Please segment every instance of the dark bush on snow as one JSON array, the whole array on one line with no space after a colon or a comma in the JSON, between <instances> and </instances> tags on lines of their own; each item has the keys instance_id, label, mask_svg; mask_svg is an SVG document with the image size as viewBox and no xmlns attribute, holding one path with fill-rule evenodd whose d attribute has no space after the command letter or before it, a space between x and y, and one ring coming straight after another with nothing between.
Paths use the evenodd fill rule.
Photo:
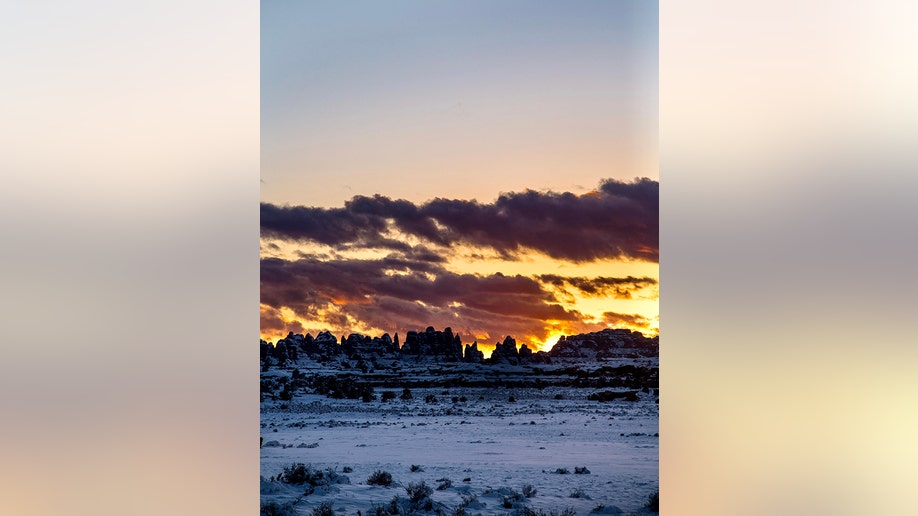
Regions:
<instances>
[{"instance_id":1,"label":"dark bush on snow","mask_svg":"<svg viewBox=\"0 0 918 516\"><path fill-rule=\"evenodd\" d=\"M372 386L357 381L351 378L341 378L334 376L319 376L312 379L312 386L318 394L324 395L330 398L339 399L361 399L364 401L370 401L375 398Z\"/></svg>"},{"instance_id":2,"label":"dark bush on snow","mask_svg":"<svg viewBox=\"0 0 918 516\"><path fill-rule=\"evenodd\" d=\"M531 498L535 496L537 492L537 490L530 484L527 484L523 485L521 490L523 495L527 498Z\"/></svg>"},{"instance_id":3,"label":"dark bush on snow","mask_svg":"<svg viewBox=\"0 0 918 516\"><path fill-rule=\"evenodd\" d=\"M367 512L367 516L389 516L389 511L384 506L380 506L373 503L370 508Z\"/></svg>"},{"instance_id":4,"label":"dark bush on snow","mask_svg":"<svg viewBox=\"0 0 918 516\"><path fill-rule=\"evenodd\" d=\"M381 398L382 401L388 401L392 400L396 398L396 393L392 391L386 391L382 393Z\"/></svg>"},{"instance_id":5,"label":"dark bush on snow","mask_svg":"<svg viewBox=\"0 0 918 516\"><path fill-rule=\"evenodd\" d=\"M510 509L520 507L525 500L524 495L510 488L502 487L496 491L502 496L502 506L507 509Z\"/></svg>"},{"instance_id":6,"label":"dark bush on snow","mask_svg":"<svg viewBox=\"0 0 918 516\"><path fill-rule=\"evenodd\" d=\"M294 503L290 502L282 504L279 504L275 502L262 502L260 509L260 516L297 516L294 507Z\"/></svg>"},{"instance_id":7,"label":"dark bush on snow","mask_svg":"<svg viewBox=\"0 0 918 516\"><path fill-rule=\"evenodd\" d=\"M417 483L413 482L408 484L405 488L410 500L413 505L421 503L433 493L433 489L423 481Z\"/></svg>"},{"instance_id":8,"label":"dark bush on snow","mask_svg":"<svg viewBox=\"0 0 918 516\"><path fill-rule=\"evenodd\" d=\"M392 475L388 472L380 470L377 470L368 478L367 483L370 485L376 485L388 487L392 485Z\"/></svg>"},{"instance_id":9,"label":"dark bush on snow","mask_svg":"<svg viewBox=\"0 0 918 516\"><path fill-rule=\"evenodd\" d=\"M429 511L433 510L433 502L430 496L434 490L423 481L419 483L411 483L405 487L408 497L395 496L390 502L387 508L388 515L413 515L420 511Z\"/></svg>"},{"instance_id":10,"label":"dark bush on snow","mask_svg":"<svg viewBox=\"0 0 918 516\"><path fill-rule=\"evenodd\" d=\"M312 510L312 516L334 516L333 506L332 502L325 502Z\"/></svg>"},{"instance_id":11,"label":"dark bush on snow","mask_svg":"<svg viewBox=\"0 0 918 516\"><path fill-rule=\"evenodd\" d=\"M576 488L570 493L569 498L584 499L588 499L586 500L592 499L580 488Z\"/></svg>"},{"instance_id":12,"label":"dark bush on snow","mask_svg":"<svg viewBox=\"0 0 918 516\"><path fill-rule=\"evenodd\" d=\"M575 467L574 472L576 474L589 474L591 473L589 469L588 468L584 466L585 467Z\"/></svg>"},{"instance_id":13,"label":"dark bush on snow","mask_svg":"<svg viewBox=\"0 0 918 516\"><path fill-rule=\"evenodd\" d=\"M306 493L308 495L315 491L316 487L350 483L349 478L336 472L330 468L323 470L313 469L311 466L300 463L295 463L289 466L285 466L282 472L277 476L277 480L287 484L308 486Z\"/></svg>"},{"instance_id":14,"label":"dark bush on snow","mask_svg":"<svg viewBox=\"0 0 918 516\"><path fill-rule=\"evenodd\" d=\"M423 467L419 465L411 465L410 467L410 471L413 472L420 472L424 471Z\"/></svg>"},{"instance_id":15,"label":"dark bush on snow","mask_svg":"<svg viewBox=\"0 0 918 516\"><path fill-rule=\"evenodd\" d=\"M513 516L576 516L576 511L572 508L565 508L563 511L559 512L552 510L547 513L543 509L536 510L529 507L521 507L510 513Z\"/></svg>"}]
</instances>

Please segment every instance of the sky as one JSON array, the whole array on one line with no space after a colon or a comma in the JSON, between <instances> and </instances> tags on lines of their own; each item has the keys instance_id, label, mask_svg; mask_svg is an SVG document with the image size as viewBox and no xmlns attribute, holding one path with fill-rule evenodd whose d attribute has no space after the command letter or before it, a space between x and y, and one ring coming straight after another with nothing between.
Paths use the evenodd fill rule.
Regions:
<instances>
[{"instance_id":1,"label":"sky","mask_svg":"<svg viewBox=\"0 0 918 516\"><path fill-rule=\"evenodd\" d=\"M261 177L261 336L269 341L293 333L379 334L448 327L486 350L509 334L533 348L547 349L558 336L619 326L655 335L658 330L657 4L644 1L287 2L262 2L261 89L262 172Z\"/></svg>"}]
</instances>

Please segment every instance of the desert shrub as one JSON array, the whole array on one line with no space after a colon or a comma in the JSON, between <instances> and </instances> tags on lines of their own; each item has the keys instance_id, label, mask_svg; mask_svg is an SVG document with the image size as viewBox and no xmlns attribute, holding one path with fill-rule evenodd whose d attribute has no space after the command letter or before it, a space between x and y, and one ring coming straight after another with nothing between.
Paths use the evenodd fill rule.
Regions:
<instances>
[{"instance_id":1,"label":"desert shrub","mask_svg":"<svg viewBox=\"0 0 918 516\"><path fill-rule=\"evenodd\" d=\"M410 466L410 471L413 472L420 472L424 471L423 467L419 465L414 465L414 464Z\"/></svg>"},{"instance_id":2,"label":"desert shrub","mask_svg":"<svg viewBox=\"0 0 918 516\"><path fill-rule=\"evenodd\" d=\"M570 473L568 469L566 468L558 468L553 472L556 474L568 474Z\"/></svg>"},{"instance_id":3,"label":"desert shrub","mask_svg":"<svg viewBox=\"0 0 918 516\"><path fill-rule=\"evenodd\" d=\"M289 401L293 399L293 390L290 384L285 384L281 392L278 396L279 399L283 401Z\"/></svg>"},{"instance_id":4,"label":"desert shrub","mask_svg":"<svg viewBox=\"0 0 918 516\"><path fill-rule=\"evenodd\" d=\"M311 466L300 463L294 463L289 466L285 466L282 472L277 476L277 480L286 484L299 485L307 485L306 494L310 494L314 492L316 487L350 483L349 478L336 472L330 468L323 470L313 469Z\"/></svg>"},{"instance_id":5,"label":"desert shrub","mask_svg":"<svg viewBox=\"0 0 918 516\"><path fill-rule=\"evenodd\" d=\"M583 467L575 467L574 469L574 473L577 474L589 474L591 473L589 469L585 466Z\"/></svg>"},{"instance_id":6,"label":"desert shrub","mask_svg":"<svg viewBox=\"0 0 918 516\"><path fill-rule=\"evenodd\" d=\"M516 400L514 396L510 396L509 395L508 402L516 402Z\"/></svg>"},{"instance_id":7,"label":"desert shrub","mask_svg":"<svg viewBox=\"0 0 918 516\"><path fill-rule=\"evenodd\" d=\"M381 400L385 402L388 401L392 400L396 398L396 396L395 392L391 391L384 391L381 396Z\"/></svg>"},{"instance_id":8,"label":"desert shrub","mask_svg":"<svg viewBox=\"0 0 918 516\"><path fill-rule=\"evenodd\" d=\"M459 397L455 396L454 395L451 399L452 403L454 403L454 404L459 402Z\"/></svg>"},{"instance_id":9,"label":"desert shrub","mask_svg":"<svg viewBox=\"0 0 918 516\"><path fill-rule=\"evenodd\" d=\"M548 516L544 510L536 510L529 507L521 507L516 509L510 514L513 516Z\"/></svg>"},{"instance_id":10,"label":"desert shrub","mask_svg":"<svg viewBox=\"0 0 918 516\"><path fill-rule=\"evenodd\" d=\"M312 516L334 516L333 506L332 502L325 502L312 510Z\"/></svg>"},{"instance_id":11,"label":"desert shrub","mask_svg":"<svg viewBox=\"0 0 918 516\"><path fill-rule=\"evenodd\" d=\"M537 490L530 484L527 484L523 485L521 490L523 495L527 498L531 498L535 496L537 492Z\"/></svg>"},{"instance_id":12,"label":"desert shrub","mask_svg":"<svg viewBox=\"0 0 918 516\"><path fill-rule=\"evenodd\" d=\"M389 511L384 507L372 503L370 509L366 512L367 516L389 516Z\"/></svg>"},{"instance_id":13,"label":"desert shrub","mask_svg":"<svg viewBox=\"0 0 918 516\"><path fill-rule=\"evenodd\" d=\"M645 507L654 512L659 512L659 491L656 491L649 495Z\"/></svg>"},{"instance_id":14,"label":"desert shrub","mask_svg":"<svg viewBox=\"0 0 918 516\"><path fill-rule=\"evenodd\" d=\"M550 510L547 514L543 509L536 510L529 507L522 507L515 510L512 514L512 516L576 516L576 511L572 508L566 508L562 511L560 513L554 510Z\"/></svg>"},{"instance_id":15,"label":"desert shrub","mask_svg":"<svg viewBox=\"0 0 918 516\"><path fill-rule=\"evenodd\" d=\"M265 393L273 393L273 391L276 387L275 382L271 379L261 379L260 384L260 392Z\"/></svg>"},{"instance_id":16,"label":"desert shrub","mask_svg":"<svg viewBox=\"0 0 918 516\"><path fill-rule=\"evenodd\" d=\"M389 502L387 509L388 514L393 515L406 515L412 512L410 501L403 497L397 495Z\"/></svg>"},{"instance_id":17,"label":"desert shrub","mask_svg":"<svg viewBox=\"0 0 918 516\"><path fill-rule=\"evenodd\" d=\"M354 469L348 466L344 466L342 469L342 472L345 473L352 473Z\"/></svg>"},{"instance_id":18,"label":"desert shrub","mask_svg":"<svg viewBox=\"0 0 918 516\"><path fill-rule=\"evenodd\" d=\"M452 487L452 483L450 479L446 478L437 481L441 483L437 486L436 490L441 491L449 488Z\"/></svg>"},{"instance_id":19,"label":"desert shrub","mask_svg":"<svg viewBox=\"0 0 918 516\"><path fill-rule=\"evenodd\" d=\"M563 400L564 398L563 394L556 394L554 397L555 400Z\"/></svg>"},{"instance_id":20,"label":"desert shrub","mask_svg":"<svg viewBox=\"0 0 918 516\"><path fill-rule=\"evenodd\" d=\"M426 499L433 493L433 489L423 481L418 483L414 482L409 483L405 488L411 502L414 505L422 503Z\"/></svg>"},{"instance_id":21,"label":"desert shrub","mask_svg":"<svg viewBox=\"0 0 918 516\"><path fill-rule=\"evenodd\" d=\"M260 508L260 516L296 516L293 502L289 502L281 504L274 502L262 502Z\"/></svg>"},{"instance_id":22,"label":"desert shrub","mask_svg":"<svg viewBox=\"0 0 918 516\"><path fill-rule=\"evenodd\" d=\"M391 500L386 509L390 515L413 515L420 511L431 511L433 508L433 502L430 497L433 491L425 482L411 483L405 487L408 497L396 496ZM438 508L438 514L442 514Z\"/></svg>"},{"instance_id":23,"label":"desert shrub","mask_svg":"<svg viewBox=\"0 0 918 516\"><path fill-rule=\"evenodd\" d=\"M460 402L467 402L468 400L469 399L465 396L460 396L459 399Z\"/></svg>"},{"instance_id":24,"label":"desert shrub","mask_svg":"<svg viewBox=\"0 0 918 516\"><path fill-rule=\"evenodd\" d=\"M377 470L368 478L367 483L370 485L376 485L388 487L392 485L392 475L388 472L380 470Z\"/></svg>"},{"instance_id":25,"label":"desert shrub","mask_svg":"<svg viewBox=\"0 0 918 516\"><path fill-rule=\"evenodd\" d=\"M412 393L409 388L405 387L402 392L401 396L399 397L403 400L409 400L413 399L413 397Z\"/></svg>"},{"instance_id":26,"label":"desert shrub","mask_svg":"<svg viewBox=\"0 0 918 516\"><path fill-rule=\"evenodd\" d=\"M437 397L432 394L430 394L426 396L424 400L427 403L436 403L437 401Z\"/></svg>"},{"instance_id":27,"label":"desert shrub","mask_svg":"<svg viewBox=\"0 0 918 516\"><path fill-rule=\"evenodd\" d=\"M524 495L510 488L499 488L498 493L502 495L502 504L504 508L509 509L520 506L522 501L524 500Z\"/></svg>"},{"instance_id":28,"label":"desert shrub","mask_svg":"<svg viewBox=\"0 0 918 516\"><path fill-rule=\"evenodd\" d=\"M277 477L280 482L297 485L307 483L312 483L314 472L311 467L301 463L295 463L288 466L285 466L281 474Z\"/></svg>"},{"instance_id":29,"label":"desert shrub","mask_svg":"<svg viewBox=\"0 0 918 516\"><path fill-rule=\"evenodd\" d=\"M375 398L372 385L359 382L352 378L341 378L334 376L319 376L311 379L311 385L317 394L321 394L334 399L362 399L367 402Z\"/></svg>"}]
</instances>

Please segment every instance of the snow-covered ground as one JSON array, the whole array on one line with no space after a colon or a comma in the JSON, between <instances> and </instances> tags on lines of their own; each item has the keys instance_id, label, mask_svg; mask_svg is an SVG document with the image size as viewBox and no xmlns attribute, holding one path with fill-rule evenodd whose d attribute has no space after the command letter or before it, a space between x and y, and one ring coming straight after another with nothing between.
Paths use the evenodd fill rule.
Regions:
<instances>
[{"instance_id":1,"label":"snow-covered ground","mask_svg":"<svg viewBox=\"0 0 918 516\"><path fill-rule=\"evenodd\" d=\"M623 390L553 386L541 388L471 387L411 387L412 399L379 400L386 390L401 396L402 387L375 387L376 401L333 399L317 394L297 393L291 401L268 399L262 402L262 435L264 442L261 453L262 501L282 503L300 499L294 506L295 514L309 514L323 502L331 502L336 514L367 514L373 506L385 506L397 495L405 497L408 483L423 481L435 489L431 497L434 510L449 514L464 502L467 514L507 514L520 507L559 513L567 507L584 516L594 510L609 514L638 512L658 488L658 405L652 392L638 392L639 401L616 400L604 403L586 400L589 394L602 390ZM317 469L331 468L349 480L302 497L305 487L274 481L285 467L299 462ZM369 485L367 479L377 470L390 472L394 483L389 487ZM535 488L535 495L505 507L505 497L514 498L510 490L522 493L525 484ZM290 372L272 371L265 376L282 376ZM426 370L414 371L417 379L425 377ZM526 370L509 368L525 378ZM436 491L448 479L452 486ZM436 402L424 402L430 394ZM574 473L584 467L590 473ZM403 370L401 377L413 376ZM413 464L422 468L411 472Z\"/></svg>"}]
</instances>

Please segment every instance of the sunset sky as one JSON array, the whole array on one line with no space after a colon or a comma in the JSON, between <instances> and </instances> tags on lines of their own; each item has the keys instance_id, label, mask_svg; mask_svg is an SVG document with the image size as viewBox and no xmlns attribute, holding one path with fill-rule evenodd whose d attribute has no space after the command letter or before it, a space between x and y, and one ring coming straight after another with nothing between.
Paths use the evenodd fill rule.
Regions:
<instances>
[{"instance_id":1,"label":"sunset sky","mask_svg":"<svg viewBox=\"0 0 918 516\"><path fill-rule=\"evenodd\" d=\"M262 338L272 341L288 333L379 334L448 327L487 350L506 335L544 350L560 335L620 326L655 335L658 322L657 3L638 1L518 2L298 2L276 1L262 3L262 99L261 314Z\"/></svg>"}]
</instances>

